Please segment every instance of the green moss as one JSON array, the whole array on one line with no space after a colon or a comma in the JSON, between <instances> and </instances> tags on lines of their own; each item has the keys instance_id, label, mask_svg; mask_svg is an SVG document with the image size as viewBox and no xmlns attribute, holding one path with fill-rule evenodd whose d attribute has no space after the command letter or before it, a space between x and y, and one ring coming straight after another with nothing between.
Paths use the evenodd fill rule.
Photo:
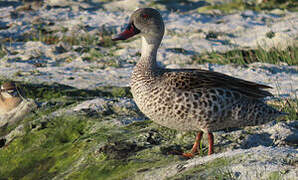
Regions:
<instances>
[{"instance_id":1,"label":"green moss","mask_svg":"<svg viewBox=\"0 0 298 180\"><path fill-rule=\"evenodd\" d=\"M78 113L59 115L54 116L50 113L62 108L68 108L81 101L98 97L131 97L129 88L113 87L101 87L95 90L81 90L71 87L59 84L48 85L46 84L29 84L21 82L18 84L24 88L24 94L28 97L36 99L43 102L47 102L47 105L37 110L35 114L31 114L25 118L22 122L25 126L25 134L17 137L7 146L0 149L0 179L51 179L55 178L60 179L129 179L139 173L165 166L173 162L184 162L177 156L168 153L175 148L185 151L191 149L195 134L191 132L182 135L178 132L158 125L149 121L139 122L124 126L115 125L115 121L119 120L121 117L115 113L106 115L92 116L87 113ZM228 179L234 176L224 167L232 163L237 163L232 159L222 158L197 167L195 169L184 172L176 178L196 177L201 178L210 177L214 179ZM4 134L14 129L17 125L7 127ZM206 155L207 151L205 148L203 155Z\"/></svg>"},{"instance_id":2,"label":"green moss","mask_svg":"<svg viewBox=\"0 0 298 180\"><path fill-rule=\"evenodd\" d=\"M207 12L207 11L215 9L219 10L224 13L233 13L239 11L243 11L246 7L246 3L240 0L233 0L232 2L228 3L218 4L207 6L205 6L198 8L198 12L201 13Z\"/></svg>"},{"instance_id":3,"label":"green moss","mask_svg":"<svg viewBox=\"0 0 298 180\"><path fill-rule=\"evenodd\" d=\"M132 178L138 172L145 171L152 168L152 167L156 167L163 166L177 160L174 156L165 158L164 156L155 155L154 153L149 153L144 151L140 151L137 156L133 156L126 160L124 159L120 160L106 159L99 161L89 160L87 167L70 175L68 179L123 179ZM147 154L147 157L143 155L143 154Z\"/></svg>"},{"instance_id":4,"label":"green moss","mask_svg":"<svg viewBox=\"0 0 298 180\"><path fill-rule=\"evenodd\" d=\"M91 90L79 89L69 86L55 83L51 84L41 83L43 84L35 84L23 82L16 82L16 83L18 87L19 85L21 94L25 97L34 99L38 101L58 101L62 102L83 100L90 99L96 97L132 97L131 93L130 92L130 88L126 87L111 87L113 86L99 87L99 88L95 90ZM0 84L1 84L7 80L4 79L0 80Z\"/></svg>"},{"instance_id":5,"label":"green moss","mask_svg":"<svg viewBox=\"0 0 298 180\"><path fill-rule=\"evenodd\" d=\"M236 158L234 157L232 158L218 158L214 160L204 164L201 164L174 177L168 179L174 180L187 179L235 179L234 175L227 169L226 168L227 166L232 164L236 162Z\"/></svg>"},{"instance_id":6,"label":"green moss","mask_svg":"<svg viewBox=\"0 0 298 180\"><path fill-rule=\"evenodd\" d=\"M288 113L288 115L282 117L283 120L291 121L294 120L298 120L298 101L297 97L294 99L289 99L283 100L274 105L275 107L283 112Z\"/></svg>"},{"instance_id":7,"label":"green moss","mask_svg":"<svg viewBox=\"0 0 298 180\"><path fill-rule=\"evenodd\" d=\"M91 48L89 52L90 57L89 55L89 57L91 61L93 61L104 57L104 54L101 52L93 48Z\"/></svg>"},{"instance_id":8,"label":"green moss","mask_svg":"<svg viewBox=\"0 0 298 180\"><path fill-rule=\"evenodd\" d=\"M31 123L31 126L27 126L25 135L18 137L11 142L7 147L0 149L0 178L25 179L50 179L54 177L59 177L62 179L121 179L131 177L138 171L158 166L165 165L174 160L176 156L163 155L155 143L144 145L148 138L137 138L143 133L147 134L153 124L150 122L140 122L124 127L115 126L108 123L102 123L102 119L95 118L82 114L65 115L56 117L49 116L49 110L41 108L36 114L32 115L23 121L23 123ZM42 121L35 121L43 115L46 123L41 126ZM110 118L105 117L107 122ZM161 133L166 134L166 130ZM174 140L174 137L169 138Z\"/></svg>"},{"instance_id":9,"label":"green moss","mask_svg":"<svg viewBox=\"0 0 298 180\"><path fill-rule=\"evenodd\" d=\"M79 89L69 86L55 83L53 84L48 84L44 83L40 84L33 84L29 83L17 82L17 85L22 88L20 88L21 92L25 97L35 99L39 101L54 101L67 102L71 103L75 101L79 101L83 100L90 99L97 97L132 97L129 87L125 87L103 86L96 88L98 89L93 90ZM0 84L6 80L0 80Z\"/></svg>"},{"instance_id":10,"label":"green moss","mask_svg":"<svg viewBox=\"0 0 298 180\"><path fill-rule=\"evenodd\" d=\"M276 34L272 31L270 31L266 33L266 37L270 39L272 39L275 35Z\"/></svg>"},{"instance_id":11,"label":"green moss","mask_svg":"<svg viewBox=\"0 0 298 180\"><path fill-rule=\"evenodd\" d=\"M276 171L271 173L270 173L267 179L270 180L278 180L282 179L282 177L279 172L280 171Z\"/></svg>"},{"instance_id":12,"label":"green moss","mask_svg":"<svg viewBox=\"0 0 298 180\"><path fill-rule=\"evenodd\" d=\"M97 90L98 90L108 93L108 96L113 97L125 97L132 98L132 95L130 91L130 87L124 87L108 86L100 86L102 87L98 87Z\"/></svg>"},{"instance_id":13,"label":"green moss","mask_svg":"<svg viewBox=\"0 0 298 180\"><path fill-rule=\"evenodd\" d=\"M52 120L43 129L36 131L28 131L23 137L15 139L8 147L1 149L0 154L0 161L2 165L0 168L0 177L10 177L14 179L40 179L43 177L49 178L64 171L82 155L84 147L84 142L75 142L76 139L84 134L87 126L86 119L83 117L77 117L65 116L63 117L59 117Z\"/></svg>"},{"instance_id":14,"label":"green moss","mask_svg":"<svg viewBox=\"0 0 298 180\"><path fill-rule=\"evenodd\" d=\"M22 76L22 73L19 71L18 71L14 73L13 76L17 76L18 77Z\"/></svg>"},{"instance_id":15,"label":"green moss","mask_svg":"<svg viewBox=\"0 0 298 180\"><path fill-rule=\"evenodd\" d=\"M114 87L113 89L112 87L112 95L115 97L126 97L131 95L131 94L128 88L118 88Z\"/></svg>"},{"instance_id":16,"label":"green moss","mask_svg":"<svg viewBox=\"0 0 298 180\"><path fill-rule=\"evenodd\" d=\"M164 166L170 163L170 162L177 161L177 156L165 155L162 154L157 146L151 145L146 146L142 145L143 141L137 138L143 133L148 131L147 128L153 124L150 122L141 122L137 123L134 123L127 127L123 127L115 129L113 128L104 128L97 131L101 134L104 134L106 143L100 148L98 150L96 154L91 154L89 159L88 164L85 168L70 175L68 179L124 179L133 177L138 172L145 171L153 167L157 167ZM99 160L96 156L100 156ZM97 141L100 140L96 137ZM100 141L102 142L102 138Z\"/></svg>"},{"instance_id":17,"label":"green moss","mask_svg":"<svg viewBox=\"0 0 298 180\"><path fill-rule=\"evenodd\" d=\"M165 165L174 160L175 156L165 156L160 153L158 149L150 149L141 146L134 148L130 145L135 143L129 139L133 139L149 125L148 123L135 125L136 129L103 126L97 130L95 134L90 134L89 130L94 124L92 119L84 117L68 116L63 116L52 119L44 129L29 132L24 136L15 140L6 148L0 152L0 163L5 165L0 167L0 174L5 178L22 179L34 179L51 178L59 176L64 177L63 173L71 169L66 179L121 179L131 177L139 170L147 169L158 166ZM106 150L102 148L93 148L103 143ZM78 162L80 168L74 168Z\"/></svg>"}]
</instances>

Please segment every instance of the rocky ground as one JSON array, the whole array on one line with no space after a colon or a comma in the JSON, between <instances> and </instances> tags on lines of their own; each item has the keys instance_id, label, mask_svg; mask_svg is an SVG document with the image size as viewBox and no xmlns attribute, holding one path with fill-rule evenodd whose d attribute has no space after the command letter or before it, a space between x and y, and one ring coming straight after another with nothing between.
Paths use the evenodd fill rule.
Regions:
<instances>
[{"instance_id":1,"label":"rocky ground","mask_svg":"<svg viewBox=\"0 0 298 180\"><path fill-rule=\"evenodd\" d=\"M258 11L248 9L232 12L205 8L219 4L223 6L222 1L155 1L132 0L114 1L93 0L89 1L56 0L38 1L10 1L0 3L0 80L0 84L7 80L17 81L24 97L36 100L39 108L25 117L22 121L3 126L7 121L0 118L0 179L224 179L295 179L298 175L297 160L298 131L297 114L298 66L297 51L286 61L270 62L264 61L228 64L224 62L215 63L202 61L197 58L207 53L227 53L237 49L261 49L268 52L273 48L280 50L290 47L296 47L298 30L298 13L280 8ZM124 27L134 9L146 6L158 8L161 12L166 24L166 33L158 57L160 65L169 68L202 68L220 72L248 80L272 86L271 92L277 97L268 99L271 104L291 115L261 126L238 129L229 129L215 133L215 155L207 156L207 140L203 140L202 149L199 155L192 159L184 159L171 153L175 151L186 151L190 149L194 140L195 132L180 132L159 126L146 118L138 109L133 101L128 87L130 74L140 55L139 50L140 42L138 38L118 43L113 42L109 39Z\"/></svg>"}]
</instances>

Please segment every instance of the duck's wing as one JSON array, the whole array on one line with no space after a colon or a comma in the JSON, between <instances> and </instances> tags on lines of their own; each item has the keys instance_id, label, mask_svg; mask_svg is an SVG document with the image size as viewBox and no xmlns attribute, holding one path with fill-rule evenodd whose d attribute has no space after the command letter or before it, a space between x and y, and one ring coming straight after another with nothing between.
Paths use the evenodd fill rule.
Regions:
<instances>
[{"instance_id":1,"label":"duck's wing","mask_svg":"<svg viewBox=\"0 0 298 180\"><path fill-rule=\"evenodd\" d=\"M260 84L236 78L220 73L206 70L196 69L174 69L172 70L168 69L162 74L164 82L171 86L179 89L188 90L200 88L223 88L237 91L246 96L254 98L263 98L269 96L273 96L271 93L262 89L272 88L269 86Z\"/></svg>"}]
</instances>

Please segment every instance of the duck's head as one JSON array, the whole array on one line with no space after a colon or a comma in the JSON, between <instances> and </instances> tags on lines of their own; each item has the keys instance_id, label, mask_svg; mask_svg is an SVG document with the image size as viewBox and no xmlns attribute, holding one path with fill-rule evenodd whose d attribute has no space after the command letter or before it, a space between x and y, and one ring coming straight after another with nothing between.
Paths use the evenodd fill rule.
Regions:
<instances>
[{"instance_id":1,"label":"duck's head","mask_svg":"<svg viewBox=\"0 0 298 180\"><path fill-rule=\"evenodd\" d=\"M18 96L18 94L15 83L11 82L6 82L2 84L1 87L0 91L1 95L5 97L5 98L9 98Z\"/></svg>"},{"instance_id":2,"label":"duck's head","mask_svg":"<svg viewBox=\"0 0 298 180\"><path fill-rule=\"evenodd\" d=\"M125 30L112 39L113 40L115 41L120 40L125 40L135 35L139 34L145 38L148 44L155 43L161 40L163 36L164 32L164 25L163 20L160 14L157 10L150 8L142 8L137 10L131 15L131 16L128 24Z\"/></svg>"}]
</instances>

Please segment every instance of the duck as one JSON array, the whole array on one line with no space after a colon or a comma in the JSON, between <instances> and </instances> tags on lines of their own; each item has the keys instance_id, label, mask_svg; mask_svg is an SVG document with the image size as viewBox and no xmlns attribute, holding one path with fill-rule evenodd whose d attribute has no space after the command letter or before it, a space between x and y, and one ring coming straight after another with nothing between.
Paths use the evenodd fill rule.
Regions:
<instances>
[{"instance_id":1,"label":"duck","mask_svg":"<svg viewBox=\"0 0 298 180\"><path fill-rule=\"evenodd\" d=\"M16 87L15 83L11 82L6 82L1 85L0 94L0 115L3 115L8 113L14 109L23 101L21 97L20 97Z\"/></svg>"},{"instance_id":2,"label":"duck","mask_svg":"<svg viewBox=\"0 0 298 180\"><path fill-rule=\"evenodd\" d=\"M285 114L266 104L264 97L273 96L267 89L272 87L265 85L249 81L234 77L218 72L200 69L169 69L160 67L157 63L157 52L163 38L165 30L163 18L158 10L151 8L141 8L133 12L124 31L119 34L112 37L113 41L125 40L137 35L141 36L141 56L133 69L130 85L133 98L141 112L156 123L162 126L180 131L193 131L197 132L195 141L189 153L181 153L183 156L191 158L198 152L198 148L204 133L208 134L208 155L214 154L214 137L213 132L224 130L230 128L237 128L260 125L271 121Z\"/></svg>"}]
</instances>

